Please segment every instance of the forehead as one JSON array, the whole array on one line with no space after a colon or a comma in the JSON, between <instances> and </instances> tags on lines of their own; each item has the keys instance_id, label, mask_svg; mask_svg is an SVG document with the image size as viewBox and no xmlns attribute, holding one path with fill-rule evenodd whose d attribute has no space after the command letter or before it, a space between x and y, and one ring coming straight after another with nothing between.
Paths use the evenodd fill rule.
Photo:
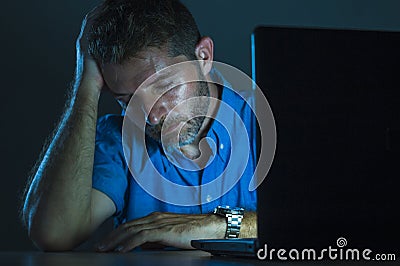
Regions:
<instances>
[{"instance_id":1,"label":"forehead","mask_svg":"<svg viewBox=\"0 0 400 266\"><path fill-rule=\"evenodd\" d=\"M149 49L140 53L121 64L110 63L104 64L101 67L104 79L111 91L115 93L131 93L137 88L149 77L155 73L171 65L182 62L187 61L185 56L170 57L167 52L159 49Z\"/></svg>"}]
</instances>

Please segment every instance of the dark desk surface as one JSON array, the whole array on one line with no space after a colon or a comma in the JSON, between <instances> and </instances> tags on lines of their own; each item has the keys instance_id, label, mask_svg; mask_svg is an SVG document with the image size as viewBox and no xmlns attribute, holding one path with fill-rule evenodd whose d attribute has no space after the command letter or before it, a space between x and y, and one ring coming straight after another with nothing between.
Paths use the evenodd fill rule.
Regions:
<instances>
[{"instance_id":1,"label":"dark desk surface","mask_svg":"<svg viewBox=\"0 0 400 266\"><path fill-rule=\"evenodd\" d=\"M21 265L32 266L47 266L51 265L58 266L66 266L64 265L78 266L82 265L87 266L111 266L156 265L174 265L183 266L187 265L194 266L200 266L217 265L221 266L228 265L235 265L239 266L248 265L277 265L281 266L288 265L292 266L303 265L380 265L382 264L363 261L323 261L315 262L311 261L305 262L287 262L279 261L275 262L267 261L260 261L256 259L252 259L212 256L202 251L141 251L139 252L133 252L125 254L109 253L72 252L62 253L26 252L0 252L0 266L7 266ZM384 262L383 265L399 265L398 262Z\"/></svg>"}]
</instances>

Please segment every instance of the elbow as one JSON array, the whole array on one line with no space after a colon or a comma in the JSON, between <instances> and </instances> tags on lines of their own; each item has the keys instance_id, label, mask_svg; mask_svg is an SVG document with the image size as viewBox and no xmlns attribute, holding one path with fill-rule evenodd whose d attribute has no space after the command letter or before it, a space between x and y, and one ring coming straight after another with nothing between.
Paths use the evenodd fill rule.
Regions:
<instances>
[{"instance_id":1,"label":"elbow","mask_svg":"<svg viewBox=\"0 0 400 266\"><path fill-rule=\"evenodd\" d=\"M51 252L55 252L70 251L74 249L77 245L76 241L75 241L70 237L66 237L66 234L56 233L51 233L50 231L46 231L42 229L39 229L32 227L28 229L29 237L36 247L42 251Z\"/></svg>"},{"instance_id":2,"label":"elbow","mask_svg":"<svg viewBox=\"0 0 400 266\"><path fill-rule=\"evenodd\" d=\"M30 218L27 224L28 235L31 240L35 245L39 249L43 251L54 252L70 251L77 247L80 242L78 241L77 234L70 232L61 226L54 224L54 221L49 221L46 219L37 219L38 217L35 219Z\"/></svg>"},{"instance_id":3,"label":"elbow","mask_svg":"<svg viewBox=\"0 0 400 266\"><path fill-rule=\"evenodd\" d=\"M25 226L27 230L29 238L34 244L37 248L43 251L67 251L71 250L75 247L69 239L64 235L62 230L55 230L54 226L51 226L51 222L45 219L39 215L26 206L25 207L22 212L22 219Z\"/></svg>"},{"instance_id":4,"label":"elbow","mask_svg":"<svg viewBox=\"0 0 400 266\"><path fill-rule=\"evenodd\" d=\"M56 214L43 213L39 208L25 208L23 212L23 219L27 229L29 238L39 250L50 252L54 252L71 251L80 245L84 240L85 235L82 230L83 226L72 226L62 220L62 218L56 218Z\"/></svg>"}]
</instances>

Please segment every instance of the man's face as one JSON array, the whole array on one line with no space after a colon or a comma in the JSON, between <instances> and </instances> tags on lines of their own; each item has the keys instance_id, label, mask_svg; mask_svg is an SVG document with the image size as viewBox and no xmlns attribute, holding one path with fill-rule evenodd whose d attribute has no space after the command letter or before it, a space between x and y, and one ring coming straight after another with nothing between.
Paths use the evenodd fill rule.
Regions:
<instances>
[{"instance_id":1,"label":"man's face","mask_svg":"<svg viewBox=\"0 0 400 266\"><path fill-rule=\"evenodd\" d=\"M146 126L145 130L146 134L155 140L161 143L161 129L162 129L164 145L169 146L175 141L179 133L179 146L190 144L193 142L203 124L205 116L194 117L198 114L206 114L209 106L208 101L192 101L182 104L184 101L194 97L205 96L209 96L209 89L206 82L185 82L188 80L204 79L199 68L192 64L185 65L182 71L174 71L170 73L164 71L159 75L155 75L149 80L137 91L140 85L152 75L169 66L179 63L187 61L186 56L169 57L166 52L158 49L150 49L139 54L121 65L117 64L106 64L102 66L103 77L110 90L116 99L122 106L126 106L135 92L141 105L140 108L146 116ZM181 83L184 84L174 86Z\"/></svg>"}]
</instances>

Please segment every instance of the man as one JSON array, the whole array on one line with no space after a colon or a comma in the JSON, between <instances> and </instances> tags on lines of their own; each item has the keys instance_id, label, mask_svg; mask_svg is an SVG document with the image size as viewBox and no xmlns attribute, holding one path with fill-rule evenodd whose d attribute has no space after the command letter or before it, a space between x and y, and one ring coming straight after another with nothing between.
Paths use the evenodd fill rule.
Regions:
<instances>
[{"instance_id":1,"label":"man","mask_svg":"<svg viewBox=\"0 0 400 266\"><path fill-rule=\"evenodd\" d=\"M139 95L137 109L145 114L146 147L157 170L174 183L190 186L205 184L211 181L224 170L229 160L230 145L219 143L213 162L204 168L199 162L199 171L185 170L169 162L162 145L170 146L192 160L201 157L200 140L207 136L217 142L229 139L222 126L211 118L217 116L221 106L212 100L177 108L181 103L196 97L219 99L236 107L247 128L254 126L254 116L241 98L226 87L214 83L196 82L182 82L168 90L157 90L179 80L186 81L194 72L198 80L212 80L211 76L219 75L212 69L213 53L213 41L208 37L201 37L189 11L178 0L106 0L85 18L77 43L77 56L76 79L68 107L27 191L23 214L30 237L38 247L44 250L71 250L87 239L106 219L113 216L118 227L97 246L98 250L126 252L146 243L154 243L181 248L190 248L191 239L237 237L256 237L256 194L248 191L248 185L254 170L255 151L253 135L250 135L251 151L247 168L235 186L223 196L216 199L210 197L196 205L182 206L163 201L146 192L133 176L124 157L121 132L123 116L108 115L97 121L98 101L102 90L109 90L125 110L133 95ZM193 71L183 71L181 76L159 77L148 88L138 89L142 83L168 67L189 60L199 60ZM246 213L233 213L230 208L217 208L219 215L213 214L215 208L222 204L244 208ZM163 127L174 136L178 135L177 141L162 142ZM240 219L237 225L226 219L229 215ZM202 115L194 118L193 109L198 109ZM129 147L134 154L138 151L138 147ZM168 123L168 113L174 113ZM148 162L133 161L135 165ZM205 145L206 150L212 150L209 145Z\"/></svg>"}]
</instances>

